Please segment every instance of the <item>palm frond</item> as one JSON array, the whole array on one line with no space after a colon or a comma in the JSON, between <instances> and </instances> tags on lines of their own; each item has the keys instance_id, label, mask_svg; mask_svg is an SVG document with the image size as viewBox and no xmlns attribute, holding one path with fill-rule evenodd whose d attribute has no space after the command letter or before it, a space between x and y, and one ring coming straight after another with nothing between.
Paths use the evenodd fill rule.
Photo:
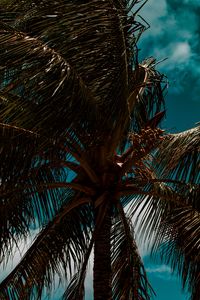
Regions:
<instances>
[{"instance_id":1,"label":"palm frond","mask_svg":"<svg viewBox=\"0 0 200 300\"><path fill-rule=\"evenodd\" d=\"M97 101L100 107L100 113L104 116L104 120L100 125L106 131L114 130L114 128L120 124L119 120L129 119L129 105L127 98L132 90L129 86L133 84L132 71L136 64L137 58L137 50L136 46L137 38L146 27L136 20L136 13L128 14L131 7L138 3L138 1L111 1L107 2L100 0L91 1L84 3L81 1L70 1L61 0L56 2L50 1L23 2L10 0L9 9L18 15L15 28L25 32L32 36L37 37L53 49L59 52L75 69ZM141 85L140 81L137 85Z\"/></svg>"},{"instance_id":2,"label":"palm frond","mask_svg":"<svg viewBox=\"0 0 200 300\"><path fill-rule=\"evenodd\" d=\"M18 190L14 190L11 195L5 195L1 196L1 204L0 213L1 219L0 223L1 227L0 232L1 241L0 245L1 247L0 256L1 260L6 256L12 255L13 247L14 244L18 245L21 239L25 237L30 233L31 227L36 225L43 226L47 222L52 219L57 212L60 208L62 204L68 201L69 197L73 195L72 190L63 189L59 189L54 188L53 190L45 190L39 193L33 193L35 194L30 196L25 192L19 192Z\"/></svg>"},{"instance_id":3,"label":"palm frond","mask_svg":"<svg viewBox=\"0 0 200 300\"><path fill-rule=\"evenodd\" d=\"M41 299L42 295L42 291L44 287L50 289L53 283L54 276L57 272L60 276L72 276L75 269L79 268L87 248L87 244L90 239L91 223L92 216L88 202L91 200L84 198L77 199L75 198L66 205L62 207L55 217L39 234L34 242L20 262L15 268L3 281L0 285L0 293L1 299L28 299Z\"/></svg>"},{"instance_id":4,"label":"palm frond","mask_svg":"<svg viewBox=\"0 0 200 300\"><path fill-rule=\"evenodd\" d=\"M130 204L128 214L130 218L135 217L135 224L139 237L144 240L151 249L153 255L161 254L161 259L166 263L171 264L173 271L178 273L182 280L183 288L188 288L191 295L191 299L198 299L199 287L199 240L200 228L199 224L200 220L199 215L199 185L195 184L187 184L173 180L152 180L150 179L147 185L144 186L144 194L138 195L133 194L132 199L124 197L121 202L126 201Z\"/></svg>"},{"instance_id":5,"label":"palm frond","mask_svg":"<svg viewBox=\"0 0 200 300\"><path fill-rule=\"evenodd\" d=\"M85 281L86 272L88 263L94 242L94 239L92 238L89 245L84 257L83 263L78 271L74 276L68 286L67 289L63 295L62 299L65 300L77 300L75 299L83 300L85 295L84 283Z\"/></svg>"},{"instance_id":6,"label":"palm frond","mask_svg":"<svg viewBox=\"0 0 200 300\"><path fill-rule=\"evenodd\" d=\"M199 275L200 269L200 256L199 252L200 246L200 213L196 211L192 208L188 206L184 206L186 207L176 209L170 212L165 220L162 224L157 236L160 240L160 238L165 241L158 249L161 255L162 260L167 263L171 264L173 271L177 273L182 280L183 288L188 289L191 295L190 298L192 300L196 300L199 298L200 286L200 279Z\"/></svg>"},{"instance_id":7,"label":"palm frond","mask_svg":"<svg viewBox=\"0 0 200 300\"><path fill-rule=\"evenodd\" d=\"M140 237L141 238L152 246L154 241L153 249L155 249L158 245L162 244L164 240L161 240L156 237L156 232L160 227L162 223L168 215L172 211L176 208L181 208L187 206L193 207L195 209L199 209L198 201L199 193L199 185L186 185L181 182L171 180L153 179L149 178L144 182L140 181L140 189L138 189L136 180L133 180L134 185L130 191L128 196L122 197L121 201L122 205L129 205L128 212L130 218L134 217L137 227L137 232Z\"/></svg>"},{"instance_id":8,"label":"palm frond","mask_svg":"<svg viewBox=\"0 0 200 300\"><path fill-rule=\"evenodd\" d=\"M55 159L54 146L52 142L47 139L41 137L33 132L14 126L0 123L0 138L1 144L0 149L1 153L0 160L1 165L0 174L0 246L1 257L6 253L8 254L12 252L12 241L17 242L23 236L27 236L30 225L36 222L41 226L53 218L55 214L72 193L71 189L67 183L68 172L67 171L68 166L67 161L63 163L58 154L57 161ZM66 182L64 186L62 182Z\"/></svg>"},{"instance_id":9,"label":"palm frond","mask_svg":"<svg viewBox=\"0 0 200 300\"><path fill-rule=\"evenodd\" d=\"M138 64L141 71L141 75L143 72L143 78L144 76L143 82L140 83L140 89L136 99L133 103L132 95L134 95L135 82L135 78L137 78L138 74L137 67L132 75L132 92L129 97L129 101L131 109L130 108L131 114L131 120L132 118L131 124L130 131L139 131L143 128L149 126L153 128L157 127L162 120L165 115L164 112L165 112L164 91L166 87L166 84L164 80L164 75L161 74L155 69L156 63L155 59L150 58Z\"/></svg>"},{"instance_id":10,"label":"palm frond","mask_svg":"<svg viewBox=\"0 0 200 300\"><path fill-rule=\"evenodd\" d=\"M139 254L136 243L134 239L134 233L131 224L130 220L128 221L121 206L120 211L120 215L114 221L112 232L112 271L113 277L112 281L113 291L113 299L142 299L150 299L150 296L153 291L147 279L144 267Z\"/></svg>"},{"instance_id":11,"label":"palm frond","mask_svg":"<svg viewBox=\"0 0 200 300\"><path fill-rule=\"evenodd\" d=\"M164 136L164 140L158 146L158 150L155 155L155 159L153 162L160 177L169 178L189 183L200 184L200 138L199 140L200 132L200 125L194 128L180 133L175 134L171 134Z\"/></svg>"},{"instance_id":12,"label":"palm frond","mask_svg":"<svg viewBox=\"0 0 200 300\"><path fill-rule=\"evenodd\" d=\"M0 26L0 42L2 46L0 53L1 67L0 73L1 83L0 88L1 110L0 118L2 122L7 123L28 129L35 132L40 132L45 136L52 137L61 136L65 134L67 130L74 128L87 132L88 124L91 120L90 129L90 134L93 127L91 125L95 126L96 122L96 102L90 92L81 79L67 61L60 56L59 54L37 39L17 31L15 31L9 27L1 23ZM87 121L84 117L83 111L87 114Z\"/></svg>"},{"instance_id":13,"label":"palm frond","mask_svg":"<svg viewBox=\"0 0 200 300\"><path fill-rule=\"evenodd\" d=\"M91 181L96 179L84 155L83 150L78 142L73 142L73 137L69 137L68 147L65 146L66 138L63 143L46 138L29 130L24 129L11 125L0 123L0 139L2 142L0 148L1 153L0 160L1 164L0 175L1 180L0 189L0 248L1 256L12 254L13 244L17 243L22 237L26 237L30 231L29 227L35 223L42 226L51 220L59 210L63 204L69 201L68 199L77 191L89 195L93 190L84 183L80 183L80 176L86 176L91 177ZM68 154L71 155L68 161ZM79 176L73 180L74 176ZM76 181L79 177L79 182Z\"/></svg>"}]
</instances>

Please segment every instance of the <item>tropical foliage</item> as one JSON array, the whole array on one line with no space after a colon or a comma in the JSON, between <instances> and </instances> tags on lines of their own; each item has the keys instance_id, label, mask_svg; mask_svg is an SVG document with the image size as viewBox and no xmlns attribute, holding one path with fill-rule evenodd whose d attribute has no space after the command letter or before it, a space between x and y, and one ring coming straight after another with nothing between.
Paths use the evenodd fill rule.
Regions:
<instances>
[{"instance_id":1,"label":"tropical foliage","mask_svg":"<svg viewBox=\"0 0 200 300\"><path fill-rule=\"evenodd\" d=\"M173 270L179 272L184 286L189 288L192 300L198 300L200 296L200 243L199 166L200 126L177 134L169 134L158 128L165 114L164 100L165 78L155 69L156 61L151 58L139 63L138 58L137 41L147 25L137 14L146 1L132 0L95 0L91 1L73 0L45 0L35 1L8 0L1 2L0 43L0 199L0 260L5 266L13 254L13 248L30 235L32 226L39 227L39 233L30 247L19 263L0 285L0 299L41 299L44 288L50 289L53 285L55 273L68 284L62 299L79 300L84 298L84 284L89 258L94 250L94 299L111 299L115 300L150 299L153 293L137 248L133 226L137 226L140 236L153 245L153 251L160 249L162 259L171 265Z\"/></svg>"}]
</instances>

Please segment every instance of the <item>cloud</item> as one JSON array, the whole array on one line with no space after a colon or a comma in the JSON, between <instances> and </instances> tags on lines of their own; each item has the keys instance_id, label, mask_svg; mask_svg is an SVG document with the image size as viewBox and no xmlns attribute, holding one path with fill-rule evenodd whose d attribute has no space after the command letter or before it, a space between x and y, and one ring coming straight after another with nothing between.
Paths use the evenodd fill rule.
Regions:
<instances>
[{"instance_id":1,"label":"cloud","mask_svg":"<svg viewBox=\"0 0 200 300\"><path fill-rule=\"evenodd\" d=\"M171 275L172 271L171 268L169 266L165 265L154 265L150 267L145 268L147 269L145 270L149 273L170 273Z\"/></svg>"},{"instance_id":2,"label":"cloud","mask_svg":"<svg viewBox=\"0 0 200 300\"><path fill-rule=\"evenodd\" d=\"M174 50L171 58L174 62L183 63L187 60L190 59L191 55L191 48L188 42L180 42L174 45Z\"/></svg>"},{"instance_id":3,"label":"cloud","mask_svg":"<svg viewBox=\"0 0 200 300\"><path fill-rule=\"evenodd\" d=\"M159 58L163 58L167 56L170 58L173 54L173 52L177 50L177 46L179 46L179 53L183 46L183 51L190 50L190 52L197 42L194 35L198 29L197 15L193 10L187 11L183 9L176 11L171 6L168 2L164 0L160 0L159 5L157 4L158 2L154 0L150 0L141 12L141 14L144 18L150 24L150 28L144 34L141 40L141 44L143 49L146 54L151 55L156 54ZM149 43L148 47L144 47ZM188 24L184 21L187 20Z\"/></svg>"},{"instance_id":4,"label":"cloud","mask_svg":"<svg viewBox=\"0 0 200 300\"><path fill-rule=\"evenodd\" d=\"M165 280L177 280L177 278L173 276L172 269L168 266L164 264L160 265L151 265L146 267L146 272L151 275L160 279Z\"/></svg>"},{"instance_id":5,"label":"cloud","mask_svg":"<svg viewBox=\"0 0 200 300\"><path fill-rule=\"evenodd\" d=\"M166 58L168 59L161 63L157 67L160 71L166 75L169 81L169 85L168 94L166 98L167 112L167 119L163 124L165 128L175 131L185 130L194 126L195 122L199 122L200 100L200 58L199 54L200 48L200 21L199 17L200 11L200 1L162 0L158 1L154 0L150 0L140 13L152 27L145 32L141 38L139 46L141 50L140 55L141 60L146 57L153 56L159 60ZM174 118L174 111L177 111L178 118Z\"/></svg>"}]
</instances>

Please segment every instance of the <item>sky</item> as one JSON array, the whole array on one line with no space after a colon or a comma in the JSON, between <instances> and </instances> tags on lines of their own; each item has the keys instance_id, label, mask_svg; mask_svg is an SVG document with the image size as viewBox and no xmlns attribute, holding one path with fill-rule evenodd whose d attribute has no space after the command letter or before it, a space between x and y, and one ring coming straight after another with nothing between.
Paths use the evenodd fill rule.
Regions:
<instances>
[{"instance_id":1,"label":"sky","mask_svg":"<svg viewBox=\"0 0 200 300\"><path fill-rule=\"evenodd\" d=\"M176 132L188 129L194 126L196 122L200 121L200 20L199 16L200 12L200 0L150 0L143 8L140 13L143 18L152 26L144 33L139 44L141 60L146 57L152 56L160 60L167 59L158 65L158 69L167 76L169 83L168 93L166 99L167 117L162 126L168 131ZM177 277L173 275L170 268L158 260L154 262L145 250L143 253L143 260L151 283L154 288L157 295L156 300L184 300L188 299L188 295L181 290L181 284ZM88 278L86 285L87 294L85 300L91 300L91 282ZM57 300L62 291L58 290L51 299ZM89 278L91 278L92 274L90 269Z\"/></svg>"},{"instance_id":2,"label":"sky","mask_svg":"<svg viewBox=\"0 0 200 300\"><path fill-rule=\"evenodd\" d=\"M166 98L166 119L163 123L163 127L170 132L176 132L188 129L194 126L196 122L200 121L200 27L200 0L149 0L147 4L141 9L140 15L149 23L150 27L143 35L139 44L141 59L152 56L159 60L167 59L158 65L158 69L167 76L169 83L168 92ZM152 261L147 252L143 257L149 279L157 294L156 300L187 300L189 295L181 290L181 284L178 278L172 274L170 267L158 261Z\"/></svg>"},{"instance_id":3,"label":"sky","mask_svg":"<svg viewBox=\"0 0 200 300\"><path fill-rule=\"evenodd\" d=\"M167 76L169 83L168 93L166 98L167 114L167 118L163 125L169 131L178 131L185 130L194 126L195 122L198 122L200 118L200 58L199 54L200 50L200 0L149 0L139 14L150 24L150 28L142 36L139 46L141 59L152 56L159 60L167 59L158 65L158 69Z\"/></svg>"}]
</instances>

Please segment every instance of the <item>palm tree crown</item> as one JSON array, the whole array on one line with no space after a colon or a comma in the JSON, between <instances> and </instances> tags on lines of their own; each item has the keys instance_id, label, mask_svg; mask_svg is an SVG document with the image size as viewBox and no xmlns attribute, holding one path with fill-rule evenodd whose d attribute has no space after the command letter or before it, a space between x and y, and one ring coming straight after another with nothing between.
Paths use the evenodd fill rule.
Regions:
<instances>
[{"instance_id":1,"label":"palm tree crown","mask_svg":"<svg viewBox=\"0 0 200 300\"><path fill-rule=\"evenodd\" d=\"M84 284L89 258L94 250L94 299L126 300L137 299L143 300L151 298L153 291L148 281L134 236L134 226L138 227L138 233L148 242L153 243L152 251L160 250L162 259L171 265L174 271L178 270L184 287L188 287L193 300L198 300L200 296L200 249L199 163L200 127L176 134L169 134L158 128L165 115L164 96L165 84L164 76L155 70L156 62L153 57L138 63L137 42L146 25L136 14L146 1L132 0L79 0L35 1L4 0L0 8L1 15L0 30L0 140L1 163L0 184L0 258L4 265L13 254L13 246L30 235L32 226L39 226L39 233L17 266L0 284L0 299L41 299L45 288L51 289L56 273L68 283L62 299L75 300L84 299Z\"/></svg>"}]
</instances>

